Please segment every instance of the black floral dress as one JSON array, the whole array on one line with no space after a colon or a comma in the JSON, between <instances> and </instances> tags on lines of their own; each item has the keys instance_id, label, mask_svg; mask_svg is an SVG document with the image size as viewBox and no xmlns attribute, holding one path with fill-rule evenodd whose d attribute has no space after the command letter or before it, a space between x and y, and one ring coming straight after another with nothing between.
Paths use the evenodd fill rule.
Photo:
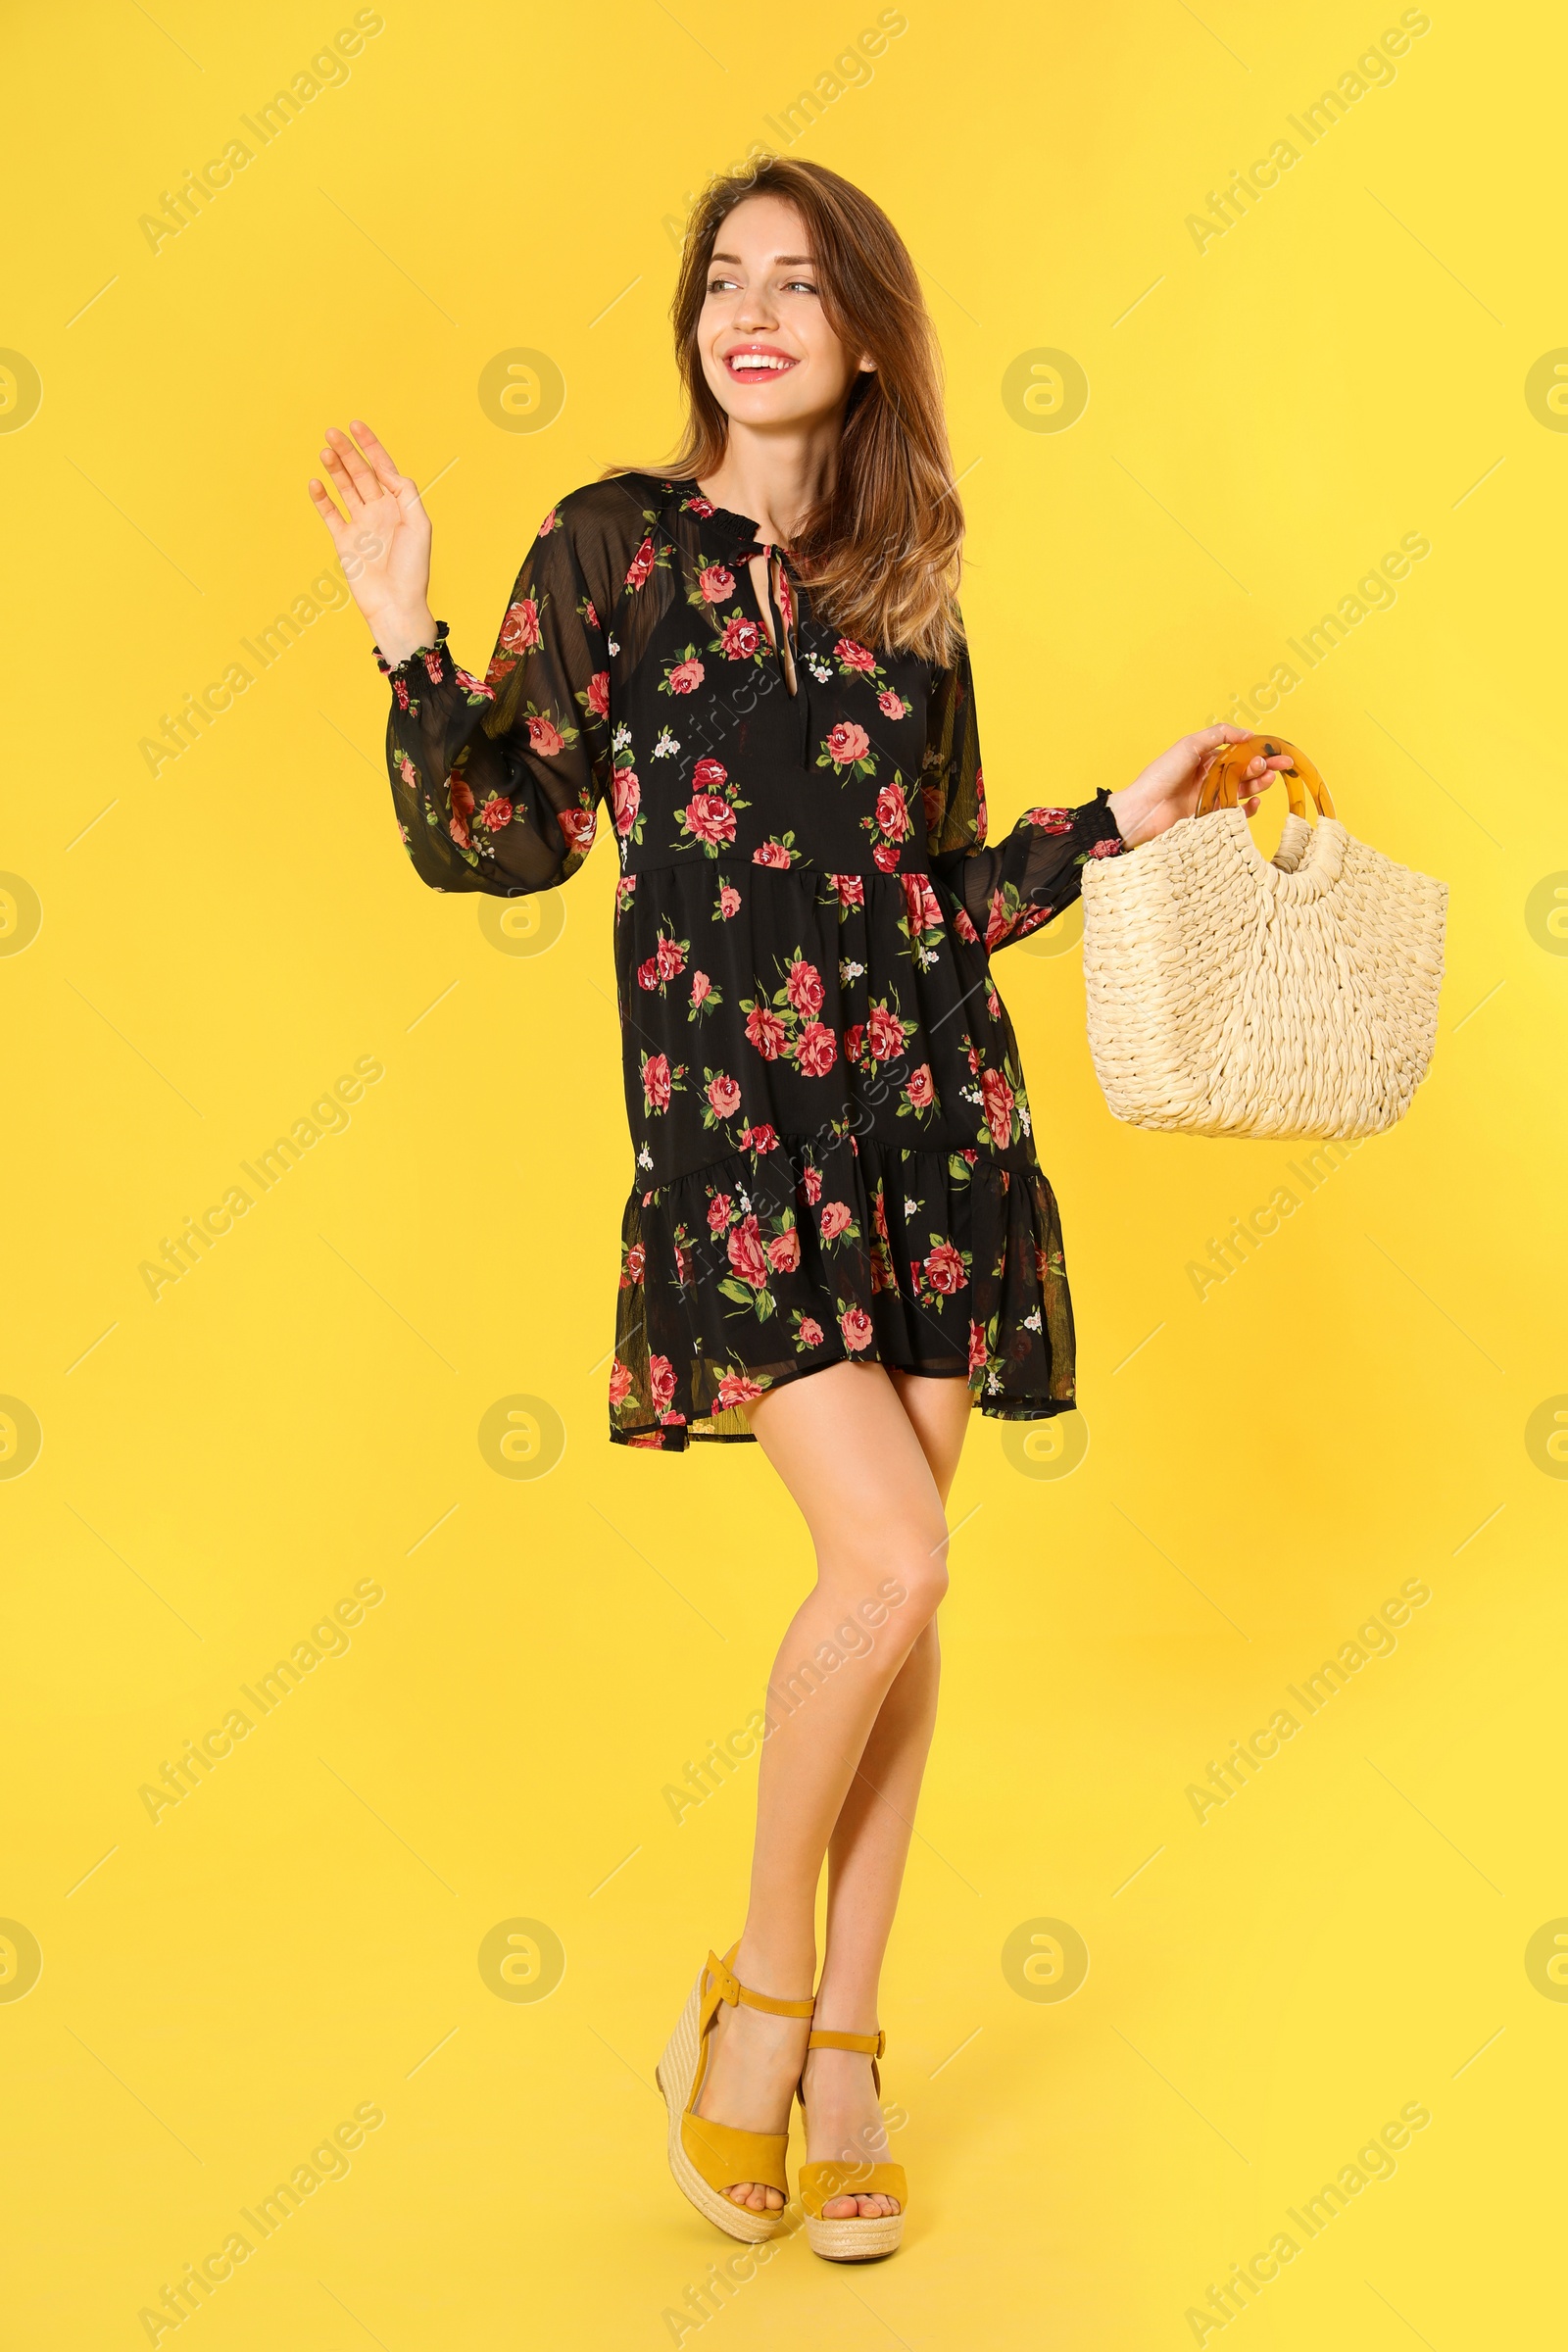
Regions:
<instances>
[{"instance_id":1,"label":"black floral dress","mask_svg":"<svg viewBox=\"0 0 1568 2352\"><path fill-rule=\"evenodd\" d=\"M625 1210L610 1416L615 1442L666 1449L751 1435L741 1405L784 1382L846 1359L962 1379L988 1415L1029 1421L1073 1406L1074 1334L1055 1200L1038 1164L1018 1047L988 968L992 955L1057 915L1078 896L1084 861L1123 848L1103 792L1081 808L1035 808L990 849L968 655L950 667L855 643L821 620L788 552L760 542L753 519L712 507L690 483L633 471L573 491L547 514L515 583L483 682L453 665L444 635L392 669L388 753L394 806L410 859L432 888L512 896L549 890L576 872L603 825L619 854L614 949L635 1180ZM771 629L764 628L749 559L765 558Z\"/></svg>"}]
</instances>

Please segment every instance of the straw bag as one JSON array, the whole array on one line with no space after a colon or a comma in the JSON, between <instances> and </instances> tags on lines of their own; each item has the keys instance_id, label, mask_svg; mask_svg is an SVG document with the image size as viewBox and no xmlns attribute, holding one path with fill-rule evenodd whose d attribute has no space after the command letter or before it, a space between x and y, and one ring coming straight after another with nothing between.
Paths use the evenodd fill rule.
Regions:
<instances>
[{"instance_id":1,"label":"straw bag","mask_svg":"<svg viewBox=\"0 0 1568 2352\"><path fill-rule=\"evenodd\" d=\"M1381 1131L1401 1117L1427 1068L1435 1041L1447 890L1445 884L1396 863L1348 833L1313 764L1289 743L1253 737L1224 749L1204 777L1198 811L1123 857L1084 866L1084 952L1089 1043L1096 1072L1113 1114L1139 1126L1198 1133L1296 1137L1359 1136ZM1277 854L1268 861L1252 840L1244 808L1247 765L1258 754L1288 753L1294 764L1283 776L1290 805ZM1319 819L1306 818L1309 792Z\"/></svg>"}]
</instances>

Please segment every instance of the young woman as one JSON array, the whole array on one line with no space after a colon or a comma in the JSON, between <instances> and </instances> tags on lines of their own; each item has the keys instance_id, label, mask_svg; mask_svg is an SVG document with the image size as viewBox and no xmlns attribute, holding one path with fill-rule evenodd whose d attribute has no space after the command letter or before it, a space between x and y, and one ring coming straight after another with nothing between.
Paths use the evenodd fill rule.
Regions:
<instances>
[{"instance_id":1,"label":"young woman","mask_svg":"<svg viewBox=\"0 0 1568 2352\"><path fill-rule=\"evenodd\" d=\"M1073 1408L1073 1328L1055 1201L1038 1162L1019 1054L989 960L1071 905L1087 858L1116 855L1194 811L1205 765L1242 728L1200 730L1083 807L1035 807L992 849L956 582L963 526L942 413L935 340L908 252L876 204L821 166L779 159L712 185L691 225L673 311L689 425L667 469L617 469L554 506L521 565L483 682L455 666L427 602L431 528L416 488L366 424L328 431L324 482L310 483L389 675L391 795L409 857L423 882L447 892L538 893L575 873L606 815L619 854L614 948L636 1177L625 1213L610 1436L622 1445L681 1452L692 1439L758 1441L807 1521L818 1576L783 1637L769 1688L750 1903L739 1941L706 1961L661 2063L672 2170L691 2201L733 2237L760 2241L787 2227L786 2132L798 2087L808 2139L800 2191L812 2246L830 2259L865 2259L898 2245L907 2194L880 2112L878 1987L935 1715L949 1493L971 1410L1027 1421ZM827 1857L826 1945L816 1981L815 1898Z\"/></svg>"}]
</instances>

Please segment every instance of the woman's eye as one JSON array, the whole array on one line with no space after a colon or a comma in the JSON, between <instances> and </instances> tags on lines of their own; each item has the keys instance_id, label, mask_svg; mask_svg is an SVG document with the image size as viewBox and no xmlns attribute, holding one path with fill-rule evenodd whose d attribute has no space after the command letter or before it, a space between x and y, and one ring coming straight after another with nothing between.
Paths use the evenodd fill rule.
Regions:
<instances>
[{"instance_id":1,"label":"woman's eye","mask_svg":"<svg viewBox=\"0 0 1568 2352\"><path fill-rule=\"evenodd\" d=\"M816 294L817 288L808 281L799 280L787 282L784 291L798 290L808 294Z\"/></svg>"}]
</instances>

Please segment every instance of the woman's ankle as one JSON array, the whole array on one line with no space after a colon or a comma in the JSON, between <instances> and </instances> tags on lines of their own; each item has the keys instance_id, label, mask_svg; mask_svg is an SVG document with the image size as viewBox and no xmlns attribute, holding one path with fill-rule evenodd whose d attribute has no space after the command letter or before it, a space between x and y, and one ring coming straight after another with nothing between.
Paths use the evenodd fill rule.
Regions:
<instances>
[{"instance_id":1,"label":"woman's ankle","mask_svg":"<svg viewBox=\"0 0 1568 2352\"><path fill-rule=\"evenodd\" d=\"M748 1926L741 1937L732 1966L737 1979L750 1989L776 1999L810 1999L815 1979L816 1956L813 1938L791 1935L779 1936L759 1933Z\"/></svg>"}]
</instances>

